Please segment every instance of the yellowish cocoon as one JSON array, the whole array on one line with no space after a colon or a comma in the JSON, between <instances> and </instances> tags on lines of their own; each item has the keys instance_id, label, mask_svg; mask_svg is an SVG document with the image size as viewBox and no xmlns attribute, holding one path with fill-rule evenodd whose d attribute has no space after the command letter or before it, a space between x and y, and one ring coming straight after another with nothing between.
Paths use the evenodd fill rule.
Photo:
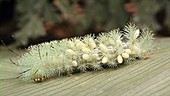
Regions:
<instances>
[{"instance_id":1,"label":"yellowish cocoon","mask_svg":"<svg viewBox=\"0 0 170 96\"><path fill-rule=\"evenodd\" d=\"M117 58L118 63L123 63L123 59L121 55L118 55Z\"/></svg>"},{"instance_id":2,"label":"yellowish cocoon","mask_svg":"<svg viewBox=\"0 0 170 96\"><path fill-rule=\"evenodd\" d=\"M141 30L137 29L134 34L134 39L135 39L139 36L140 32L140 31Z\"/></svg>"},{"instance_id":3,"label":"yellowish cocoon","mask_svg":"<svg viewBox=\"0 0 170 96\"><path fill-rule=\"evenodd\" d=\"M133 51L139 53L140 53L140 50L135 44L132 48Z\"/></svg>"},{"instance_id":4,"label":"yellowish cocoon","mask_svg":"<svg viewBox=\"0 0 170 96\"><path fill-rule=\"evenodd\" d=\"M77 61L72 61L72 66L77 67L78 66Z\"/></svg>"},{"instance_id":5,"label":"yellowish cocoon","mask_svg":"<svg viewBox=\"0 0 170 96\"><path fill-rule=\"evenodd\" d=\"M91 50L87 48L83 48L82 51L84 53L88 54L90 51Z\"/></svg>"},{"instance_id":6,"label":"yellowish cocoon","mask_svg":"<svg viewBox=\"0 0 170 96\"><path fill-rule=\"evenodd\" d=\"M75 46L75 44L74 43L70 41L68 44L69 44L70 48L74 48Z\"/></svg>"},{"instance_id":7,"label":"yellowish cocoon","mask_svg":"<svg viewBox=\"0 0 170 96\"><path fill-rule=\"evenodd\" d=\"M131 54L131 50L129 49L125 49L125 53L130 54Z\"/></svg>"},{"instance_id":8,"label":"yellowish cocoon","mask_svg":"<svg viewBox=\"0 0 170 96\"><path fill-rule=\"evenodd\" d=\"M122 41L118 39L117 41L116 39L116 43L118 46L122 45Z\"/></svg>"},{"instance_id":9,"label":"yellowish cocoon","mask_svg":"<svg viewBox=\"0 0 170 96\"><path fill-rule=\"evenodd\" d=\"M108 41L110 42L110 45L111 43L114 47L115 43L113 40Z\"/></svg>"},{"instance_id":10,"label":"yellowish cocoon","mask_svg":"<svg viewBox=\"0 0 170 96\"><path fill-rule=\"evenodd\" d=\"M108 62L108 58L107 57L103 57L102 60L103 65L104 64Z\"/></svg>"},{"instance_id":11,"label":"yellowish cocoon","mask_svg":"<svg viewBox=\"0 0 170 96\"><path fill-rule=\"evenodd\" d=\"M88 60L89 59L89 55L87 54L83 54L82 57L84 60Z\"/></svg>"},{"instance_id":12,"label":"yellowish cocoon","mask_svg":"<svg viewBox=\"0 0 170 96\"><path fill-rule=\"evenodd\" d=\"M76 47L81 49L86 48L85 44L81 41L79 41L76 43Z\"/></svg>"},{"instance_id":13,"label":"yellowish cocoon","mask_svg":"<svg viewBox=\"0 0 170 96\"><path fill-rule=\"evenodd\" d=\"M99 56L97 53L95 53L91 55L92 59L97 60Z\"/></svg>"},{"instance_id":14,"label":"yellowish cocoon","mask_svg":"<svg viewBox=\"0 0 170 96\"><path fill-rule=\"evenodd\" d=\"M125 58L129 58L129 54L125 53L122 53L122 57Z\"/></svg>"},{"instance_id":15,"label":"yellowish cocoon","mask_svg":"<svg viewBox=\"0 0 170 96\"><path fill-rule=\"evenodd\" d=\"M146 50L142 50L142 53L147 53L147 51Z\"/></svg>"},{"instance_id":16,"label":"yellowish cocoon","mask_svg":"<svg viewBox=\"0 0 170 96\"><path fill-rule=\"evenodd\" d=\"M76 51L75 53L72 49L67 49L66 51L68 55L72 56L76 55Z\"/></svg>"},{"instance_id":17,"label":"yellowish cocoon","mask_svg":"<svg viewBox=\"0 0 170 96\"><path fill-rule=\"evenodd\" d=\"M102 44L99 45L99 46L102 51L104 52L108 52L108 50L106 46Z\"/></svg>"},{"instance_id":18,"label":"yellowish cocoon","mask_svg":"<svg viewBox=\"0 0 170 96\"><path fill-rule=\"evenodd\" d=\"M93 49L96 48L96 45L93 39L91 38L89 38L89 47Z\"/></svg>"}]
</instances>

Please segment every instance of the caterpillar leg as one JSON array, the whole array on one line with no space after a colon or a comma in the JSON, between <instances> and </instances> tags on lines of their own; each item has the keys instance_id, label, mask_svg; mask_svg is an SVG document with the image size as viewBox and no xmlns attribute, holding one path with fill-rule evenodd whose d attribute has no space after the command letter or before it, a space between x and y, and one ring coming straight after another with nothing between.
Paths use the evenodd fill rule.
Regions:
<instances>
[{"instance_id":1,"label":"caterpillar leg","mask_svg":"<svg viewBox=\"0 0 170 96\"><path fill-rule=\"evenodd\" d=\"M145 55L143 56L144 60L149 59L151 57L149 55Z\"/></svg>"},{"instance_id":2,"label":"caterpillar leg","mask_svg":"<svg viewBox=\"0 0 170 96\"><path fill-rule=\"evenodd\" d=\"M37 83L42 82L48 79L49 78L45 78L44 76L42 77L35 78L33 79L35 83L36 81Z\"/></svg>"}]
</instances>

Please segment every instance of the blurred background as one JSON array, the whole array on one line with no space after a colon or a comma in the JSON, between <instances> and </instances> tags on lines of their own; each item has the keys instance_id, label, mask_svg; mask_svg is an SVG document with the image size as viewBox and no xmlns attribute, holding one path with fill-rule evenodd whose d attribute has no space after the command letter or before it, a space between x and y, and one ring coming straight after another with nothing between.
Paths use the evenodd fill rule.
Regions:
<instances>
[{"instance_id":1,"label":"blurred background","mask_svg":"<svg viewBox=\"0 0 170 96\"><path fill-rule=\"evenodd\" d=\"M142 28L147 26L155 32L156 36L170 36L170 0L0 0L0 41L1 39L0 45L4 46L3 43L6 45L16 47L27 47L27 46L47 41L55 40L59 40L65 38L69 38L77 36L83 36L90 33L97 35L101 32L106 32L111 30L115 28L119 28L122 29L124 25L125 25L129 22L134 22Z\"/></svg>"}]
</instances>

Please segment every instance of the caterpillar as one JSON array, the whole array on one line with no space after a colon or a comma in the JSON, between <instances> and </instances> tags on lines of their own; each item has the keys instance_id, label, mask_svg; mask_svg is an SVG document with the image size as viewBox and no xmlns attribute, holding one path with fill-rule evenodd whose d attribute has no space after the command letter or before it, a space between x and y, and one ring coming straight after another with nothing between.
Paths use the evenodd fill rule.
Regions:
<instances>
[{"instance_id":1,"label":"caterpillar","mask_svg":"<svg viewBox=\"0 0 170 96\"><path fill-rule=\"evenodd\" d=\"M102 33L98 36L96 37L93 35L87 35L83 37L77 37L69 39L65 39L58 41L56 40L49 42L42 43L37 45L31 46L27 49L28 51L20 56L17 60L18 70L20 74L19 78L23 80L30 81L41 82L53 77L65 75L70 75L76 72L85 72L89 70L97 71L107 67L119 67L119 65L124 64L137 60L138 58L142 58L151 51L154 47L153 37L153 33L148 28L140 29L133 23L129 23L124 27L123 31L122 31L118 29L111 30L110 32Z\"/></svg>"}]
</instances>

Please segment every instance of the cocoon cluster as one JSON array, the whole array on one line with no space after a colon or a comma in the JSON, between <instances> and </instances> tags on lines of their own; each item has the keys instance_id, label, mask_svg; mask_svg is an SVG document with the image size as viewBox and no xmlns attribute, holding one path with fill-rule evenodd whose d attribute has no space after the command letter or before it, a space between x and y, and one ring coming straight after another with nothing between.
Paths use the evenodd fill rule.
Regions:
<instances>
[{"instance_id":1,"label":"cocoon cluster","mask_svg":"<svg viewBox=\"0 0 170 96\"><path fill-rule=\"evenodd\" d=\"M117 66L128 63L133 60L137 60L136 57L142 58L142 56L148 53L154 47L153 40L153 35L150 30L146 29L143 29L139 30L139 29L135 24L131 23L130 23L121 31L121 33L119 29L111 30L113 31L103 33L98 36L99 37L95 37L92 35L88 35L80 38L76 38L66 39L58 41L54 41L43 43L38 45L30 46L28 49L28 53L22 54L22 56L17 59L18 69L20 73L20 78L24 80L31 80L37 82L41 82L50 78L63 75L68 75L72 74L76 72L83 72L91 70L95 70L95 71L103 69L107 67Z\"/></svg>"}]
</instances>

